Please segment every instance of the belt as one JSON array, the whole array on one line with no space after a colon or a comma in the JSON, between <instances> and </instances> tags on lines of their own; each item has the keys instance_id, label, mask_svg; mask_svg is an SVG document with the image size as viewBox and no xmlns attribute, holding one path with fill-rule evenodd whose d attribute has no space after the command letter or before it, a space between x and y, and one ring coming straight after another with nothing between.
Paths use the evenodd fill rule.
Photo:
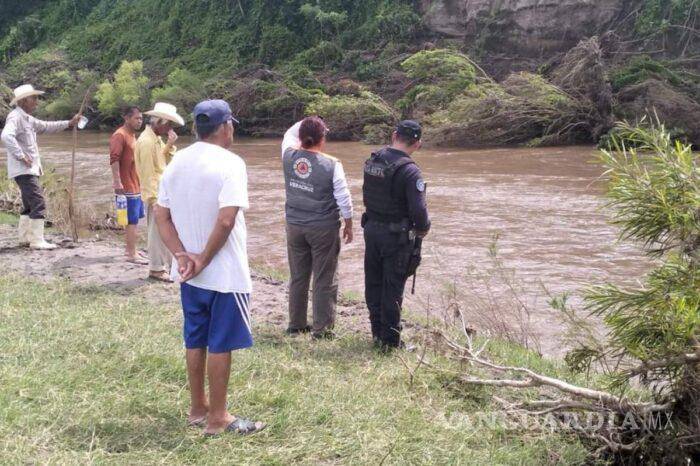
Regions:
<instances>
[{"instance_id":1,"label":"belt","mask_svg":"<svg viewBox=\"0 0 700 466\"><path fill-rule=\"evenodd\" d=\"M401 218L395 218L381 217L375 214L369 212L365 212L365 217L366 215L367 222L371 222L379 224L394 224L409 223L409 219L407 217Z\"/></svg>"}]
</instances>

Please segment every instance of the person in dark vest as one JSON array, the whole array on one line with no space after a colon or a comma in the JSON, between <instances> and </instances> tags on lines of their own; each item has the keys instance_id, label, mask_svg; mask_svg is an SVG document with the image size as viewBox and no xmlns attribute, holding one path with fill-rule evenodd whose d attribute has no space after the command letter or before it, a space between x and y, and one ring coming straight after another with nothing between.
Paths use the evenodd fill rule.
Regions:
<instances>
[{"instance_id":1,"label":"person in dark vest","mask_svg":"<svg viewBox=\"0 0 700 466\"><path fill-rule=\"evenodd\" d=\"M311 332L314 338L333 338L338 289L337 267L341 244L340 233L340 217L344 220L343 237L347 245L353 240L352 202L342 165L338 160L324 153L328 129L320 117L308 117L294 125L286 132L282 144L282 155L286 192L285 208L288 257L290 270L289 301L289 323L287 335ZM307 311L310 280L313 274L312 296L313 326L307 325Z\"/></svg>"},{"instance_id":2,"label":"person in dark vest","mask_svg":"<svg viewBox=\"0 0 700 466\"><path fill-rule=\"evenodd\" d=\"M421 147L421 126L413 121L407 120L399 123L392 135L391 145L372 154L364 166L363 199L366 211L362 216L365 244L365 295L369 313L374 344L384 350L401 347L401 312L404 290L415 239L424 237L430 229L430 222L426 204L425 192L426 186L419 168L410 156Z\"/></svg>"}]
</instances>

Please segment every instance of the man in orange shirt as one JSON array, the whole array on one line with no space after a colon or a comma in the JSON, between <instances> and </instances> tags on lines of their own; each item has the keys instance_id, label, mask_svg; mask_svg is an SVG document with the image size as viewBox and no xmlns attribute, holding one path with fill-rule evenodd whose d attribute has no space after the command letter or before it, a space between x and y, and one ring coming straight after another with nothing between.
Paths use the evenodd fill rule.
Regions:
<instances>
[{"instance_id":1,"label":"man in orange shirt","mask_svg":"<svg viewBox=\"0 0 700 466\"><path fill-rule=\"evenodd\" d=\"M135 162L136 132L141 128L143 121L142 113L138 107L133 106L127 108L123 114L124 124L114 132L110 139L110 162L113 178L113 186L115 195L125 195L127 199L127 206L128 224L126 228L126 257L128 262L147 266L147 261L137 256L136 251L136 246L138 238L137 229L139 220L145 216L141 195L140 184Z\"/></svg>"}]
</instances>

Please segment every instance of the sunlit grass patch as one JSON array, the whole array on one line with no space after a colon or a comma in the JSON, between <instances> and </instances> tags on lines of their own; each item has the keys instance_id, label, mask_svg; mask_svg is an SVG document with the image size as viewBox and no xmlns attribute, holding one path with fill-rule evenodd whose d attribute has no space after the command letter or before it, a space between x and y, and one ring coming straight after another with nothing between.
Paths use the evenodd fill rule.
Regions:
<instances>
[{"instance_id":1,"label":"sunlit grass patch","mask_svg":"<svg viewBox=\"0 0 700 466\"><path fill-rule=\"evenodd\" d=\"M199 430L184 427L189 400L182 349L180 310L174 307L158 307L140 298L128 298L94 287L81 288L59 280L45 285L15 276L0 277L0 464L49 463L76 464L94 461L121 464L133 463L262 464L388 464L515 464L574 463L585 457L583 446L569 438L544 434L533 435L457 422L466 414L491 409L488 394L468 399L448 387L450 381L427 371L418 371L410 385L406 368L396 356L384 356L373 350L366 336L349 333L334 341L313 342L309 337L286 338L275 327L257 327L255 347L234 354L228 404L234 413L268 422L268 429L251 437L228 435L206 441Z\"/></svg>"}]
</instances>

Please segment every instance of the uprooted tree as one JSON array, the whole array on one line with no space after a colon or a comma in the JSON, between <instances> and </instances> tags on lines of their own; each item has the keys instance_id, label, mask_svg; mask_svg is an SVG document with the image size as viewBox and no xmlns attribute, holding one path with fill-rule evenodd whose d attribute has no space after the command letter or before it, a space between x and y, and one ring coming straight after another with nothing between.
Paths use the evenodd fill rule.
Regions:
<instances>
[{"instance_id":1,"label":"uprooted tree","mask_svg":"<svg viewBox=\"0 0 700 466\"><path fill-rule=\"evenodd\" d=\"M578 429L578 433L597 444L596 455L621 464L689 464L700 459L700 160L689 146L673 140L667 130L661 125L643 127L618 124L607 150L601 151L600 160L607 169L609 204L613 211L613 223L621 228L621 239L639 241L656 266L633 288L622 288L612 284L592 286L587 292L584 303L589 315L601 317L608 334L604 342L592 332L579 331L578 343L565 359L573 374L578 373L587 383L576 383L547 375L524 366L503 365L490 352L490 343L475 336L467 317L457 308L454 324L432 331L427 342L465 367L456 377L467 386L507 387L534 390L538 396L527 401L514 393L513 400L493 396L509 415L564 416L573 414L600 413L612 421L597 429ZM582 328L586 319L577 317L563 299L554 303ZM654 416L672 420L659 428L649 428L645 420ZM427 360L424 352L418 363L436 370L444 370ZM601 389L590 388L594 379Z\"/></svg>"}]
</instances>

